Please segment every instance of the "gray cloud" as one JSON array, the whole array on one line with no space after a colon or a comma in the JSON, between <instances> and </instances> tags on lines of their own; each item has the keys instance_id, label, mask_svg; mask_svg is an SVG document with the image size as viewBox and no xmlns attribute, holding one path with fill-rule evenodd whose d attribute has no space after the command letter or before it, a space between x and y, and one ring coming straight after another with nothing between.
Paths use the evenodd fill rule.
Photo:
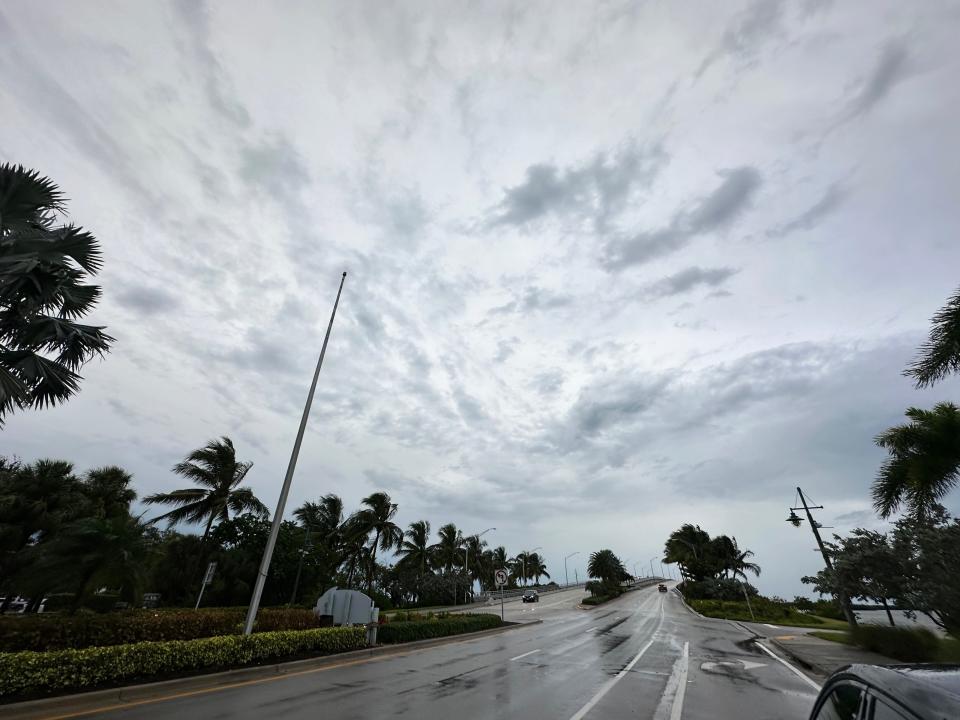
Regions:
<instances>
[{"instance_id":1,"label":"gray cloud","mask_svg":"<svg viewBox=\"0 0 960 720\"><path fill-rule=\"evenodd\" d=\"M253 187L261 190L282 205L287 206L298 201L301 192L310 182L310 176L299 154L287 137L282 135L275 135L258 143L245 146L242 151L240 171L240 177Z\"/></svg>"},{"instance_id":2,"label":"gray cloud","mask_svg":"<svg viewBox=\"0 0 960 720\"><path fill-rule=\"evenodd\" d=\"M620 212L636 190L648 186L669 158L659 144L641 148L634 143L628 143L612 154L598 153L589 161L579 166L563 168L547 163L532 165L527 169L525 181L519 185L505 189L503 198L490 221L491 225L512 225L521 226L550 217L573 217L589 221L596 232L604 232L610 220Z\"/></svg>"},{"instance_id":3,"label":"gray cloud","mask_svg":"<svg viewBox=\"0 0 960 720\"><path fill-rule=\"evenodd\" d=\"M533 285L524 288L522 292L509 302L491 309L490 313L494 315L501 315L515 313L529 313L541 310L550 310L570 306L574 301L574 296L564 293L558 293Z\"/></svg>"},{"instance_id":4,"label":"gray cloud","mask_svg":"<svg viewBox=\"0 0 960 720\"><path fill-rule=\"evenodd\" d=\"M895 86L907 76L908 64L909 57L906 49L900 41L890 41L883 48L870 74L863 82L860 88L849 101L847 113L844 119L847 120L868 113L890 93Z\"/></svg>"},{"instance_id":5,"label":"gray cloud","mask_svg":"<svg viewBox=\"0 0 960 720\"><path fill-rule=\"evenodd\" d=\"M167 290L157 286L140 285L127 287L117 292L113 293L112 297L122 305L143 314L150 315L175 309L180 306L181 302L177 297Z\"/></svg>"},{"instance_id":6,"label":"gray cloud","mask_svg":"<svg viewBox=\"0 0 960 720\"><path fill-rule=\"evenodd\" d=\"M241 128L250 126L250 116L245 106L232 94L233 90L221 63L210 47L210 26L209 9L205 1L199 0L176 0L174 6L182 19L190 40L189 46L192 56L192 66L200 71L203 81L208 102L220 115Z\"/></svg>"},{"instance_id":7,"label":"gray cloud","mask_svg":"<svg viewBox=\"0 0 960 720\"><path fill-rule=\"evenodd\" d=\"M566 378L563 372L558 369L553 369L536 374L531 382L531 387L541 395L552 395L560 391L564 384Z\"/></svg>"},{"instance_id":8,"label":"gray cloud","mask_svg":"<svg viewBox=\"0 0 960 720\"><path fill-rule=\"evenodd\" d=\"M31 52L18 41L14 26L0 9L0 71L4 78L4 86L39 118L43 118L68 147L78 150L107 176L118 178L124 188L135 193L139 199L154 207L160 202L155 193L148 192L139 175L132 167L126 152L111 132L105 127L101 117L94 113L69 89L32 57Z\"/></svg>"},{"instance_id":9,"label":"gray cloud","mask_svg":"<svg viewBox=\"0 0 960 720\"><path fill-rule=\"evenodd\" d=\"M700 78L712 64L725 55L733 57L742 63L748 63L752 61L762 45L772 36L780 35L783 18L783 0L756 0L731 22L724 31L719 46L707 55L694 73L694 79Z\"/></svg>"},{"instance_id":10,"label":"gray cloud","mask_svg":"<svg viewBox=\"0 0 960 720\"><path fill-rule=\"evenodd\" d=\"M738 273L738 269L725 267L715 268L702 268L698 266L693 266L658 281L641 290L640 296L650 298L658 298L674 296L689 292L695 288L704 286L716 288Z\"/></svg>"},{"instance_id":11,"label":"gray cloud","mask_svg":"<svg viewBox=\"0 0 960 720\"><path fill-rule=\"evenodd\" d=\"M499 364L504 362L514 354L515 350L515 346L519 343L519 339L515 337L512 338L500 340L497 345L497 351L493 357L493 361Z\"/></svg>"},{"instance_id":12,"label":"gray cloud","mask_svg":"<svg viewBox=\"0 0 960 720\"><path fill-rule=\"evenodd\" d=\"M830 185L823 195L817 202L795 218L787 222L767 230L766 236L772 238L779 238L784 237L794 232L810 230L820 224L822 220L839 209L846 198L846 191L838 184Z\"/></svg>"},{"instance_id":13,"label":"gray cloud","mask_svg":"<svg viewBox=\"0 0 960 720\"><path fill-rule=\"evenodd\" d=\"M685 246L697 235L728 229L749 206L762 181L760 173L753 167L746 166L717 172L722 181L714 191L693 204L691 208L678 211L667 228L649 232L641 232L630 237L613 240L605 248L601 263L608 271L618 271L632 265L641 264L676 251Z\"/></svg>"}]
</instances>

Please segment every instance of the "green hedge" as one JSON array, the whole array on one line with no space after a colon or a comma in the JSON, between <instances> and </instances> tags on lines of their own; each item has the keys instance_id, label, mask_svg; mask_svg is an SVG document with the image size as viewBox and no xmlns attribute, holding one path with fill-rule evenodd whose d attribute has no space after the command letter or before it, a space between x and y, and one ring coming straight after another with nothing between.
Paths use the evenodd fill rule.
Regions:
<instances>
[{"instance_id":1,"label":"green hedge","mask_svg":"<svg viewBox=\"0 0 960 720\"><path fill-rule=\"evenodd\" d=\"M187 640L240 633L245 618L246 608L212 608L208 609L131 610L101 615L84 614L70 615L36 615L24 617L0 617L0 652L44 651L127 644L152 641ZM293 608L264 608L258 614L256 632L319 628L319 622L312 610Z\"/></svg>"},{"instance_id":2,"label":"green hedge","mask_svg":"<svg viewBox=\"0 0 960 720\"><path fill-rule=\"evenodd\" d=\"M426 620L392 622L380 626L378 630L378 642L386 644L399 643L440 637L495 628L503 625L499 615L480 613L473 614L450 615Z\"/></svg>"},{"instance_id":3,"label":"green hedge","mask_svg":"<svg viewBox=\"0 0 960 720\"><path fill-rule=\"evenodd\" d=\"M852 639L859 647L905 662L937 662L940 654L940 641L934 633L924 628L903 628L866 624L862 624L852 632Z\"/></svg>"},{"instance_id":4,"label":"green hedge","mask_svg":"<svg viewBox=\"0 0 960 720\"><path fill-rule=\"evenodd\" d=\"M322 628L300 631L280 631L259 633L251 636L231 635L184 641L151 642L48 652L34 652L0 653L0 698L34 696L75 689L90 689L99 685L109 685L173 674L240 666L307 653L328 654L360 649L366 645L366 632L363 627L353 628Z\"/></svg>"}]
</instances>

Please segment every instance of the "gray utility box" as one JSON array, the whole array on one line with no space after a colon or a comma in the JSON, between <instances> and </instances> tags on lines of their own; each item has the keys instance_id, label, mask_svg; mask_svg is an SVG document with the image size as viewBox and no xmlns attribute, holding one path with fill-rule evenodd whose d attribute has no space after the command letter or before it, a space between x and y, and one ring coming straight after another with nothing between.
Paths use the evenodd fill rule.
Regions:
<instances>
[{"instance_id":1,"label":"gray utility box","mask_svg":"<svg viewBox=\"0 0 960 720\"><path fill-rule=\"evenodd\" d=\"M326 620L336 626L364 625L367 629L367 645L376 645L376 634L379 617L379 609L374 606L372 599L360 591L332 588L323 593L318 600L314 610L315 614L322 622Z\"/></svg>"}]
</instances>

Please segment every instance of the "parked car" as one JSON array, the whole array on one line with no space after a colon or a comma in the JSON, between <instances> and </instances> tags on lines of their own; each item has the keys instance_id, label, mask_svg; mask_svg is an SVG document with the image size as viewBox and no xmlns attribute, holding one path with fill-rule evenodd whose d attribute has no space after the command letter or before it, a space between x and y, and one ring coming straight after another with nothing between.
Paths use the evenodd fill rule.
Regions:
<instances>
[{"instance_id":1,"label":"parked car","mask_svg":"<svg viewBox=\"0 0 960 720\"><path fill-rule=\"evenodd\" d=\"M665 584L661 583L658 586L658 592L667 592L668 590L667 586Z\"/></svg>"},{"instance_id":2,"label":"parked car","mask_svg":"<svg viewBox=\"0 0 960 720\"><path fill-rule=\"evenodd\" d=\"M522 598L522 603L535 602L539 602L539 595L537 591L533 590L528 590L523 593Z\"/></svg>"},{"instance_id":3,"label":"parked car","mask_svg":"<svg viewBox=\"0 0 960 720\"><path fill-rule=\"evenodd\" d=\"M943 720L947 718L960 718L960 665L928 665L851 665L839 669L827 679L815 703L809 720Z\"/></svg>"}]
</instances>

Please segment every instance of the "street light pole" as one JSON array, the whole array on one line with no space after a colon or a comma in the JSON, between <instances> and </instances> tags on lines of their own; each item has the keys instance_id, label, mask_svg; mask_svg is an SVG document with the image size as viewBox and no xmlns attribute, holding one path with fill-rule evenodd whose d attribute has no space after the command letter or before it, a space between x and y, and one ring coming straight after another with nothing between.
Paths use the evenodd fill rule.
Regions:
<instances>
[{"instance_id":1,"label":"street light pole","mask_svg":"<svg viewBox=\"0 0 960 720\"><path fill-rule=\"evenodd\" d=\"M569 587L569 580L567 568L567 560L575 555L579 554L579 551L578 551L564 557L565 578L565 585Z\"/></svg>"},{"instance_id":2,"label":"street light pole","mask_svg":"<svg viewBox=\"0 0 960 720\"><path fill-rule=\"evenodd\" d=\"M465 573L467 577L468 587L472 590L472 583L470 580L468 564L468 559L469 545L465 540ZM474 538L479 539L483 535L492 530L497 530L493 527L474 535L468 536L467 539ZM465 591L464 601L466 605L467 602L467 596Z\"/></svg>"},{"instance_id":3,"label":"street light pole","mask_svg":"<svg viewBox=\"0 0 960 720\"><path fill-rule=\"evenodd\" d=\"M274 515L270 533L265 547L245 621L244 635L250 635L252 631L282 520L299 453L322 365L347 272L343 272L341 280L307 398L276 509Z\"/></svg>"},{"instance_id":4,"label":"street light pole","mask_svg":"<svg viewBox=\"0 0 960 720\"><path fill-rule=\"evenodd\" d=\"M819 526L813 518L810 509L823 509L823 506L809 505L801 487L796 488L800 499L802 508L804 510L827 568L833 570L833 565L831 560L819 533ZM838 596L845 616L851 628L857 628L857 620L845 591L838 587ZM801 519L795 515L795 511L801 509L800 507L791 507L787 521L799 528Z\"/></svg>"},{"instance_id":5,"label":"street light pole","mask_svg":"<svg viewBox=\"0 0 960 720\"><path fill-rule=\"evenodd\" d=\"M650 577L652 578L654 575L653 564L653 560L657 558L654 555L650 560Z\"/></svg>"}]
</instances>

